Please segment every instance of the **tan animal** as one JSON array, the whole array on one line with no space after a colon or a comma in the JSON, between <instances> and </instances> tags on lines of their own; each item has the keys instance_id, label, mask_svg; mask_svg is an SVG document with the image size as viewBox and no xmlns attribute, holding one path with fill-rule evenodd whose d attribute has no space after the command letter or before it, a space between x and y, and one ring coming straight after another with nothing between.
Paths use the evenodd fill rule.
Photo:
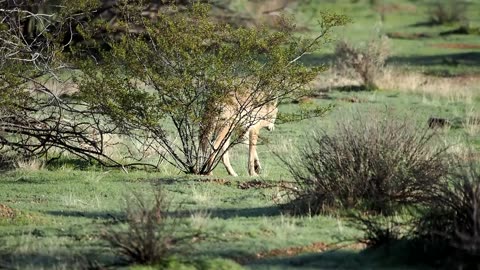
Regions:
<instances>
[{"instance_id":1,"label":"tan animal","mask_svg":"<svg viewBox=\"0 0 480 270\"><path fill-rule=\"evenodd\" d=\"M261 166L256 148L259 132L263 127L270 131L274 130L274 123L276 119L278 111L276 101L272 101L259 106L253 106L247 99L252 97L243 97L239 98L232 96L231 102L227 102L223 107L220 115L215 124L210 126L209 134L214 134L214 139L211 148L215 151L222 147L222 162L230 176L238 176L231 165L228 151L232 135L234 130L240 130L242 137L248 141L249 148L248 165L248 172L250 176L255 176L261 171ZM207 162L210 167L215 160L215 156L211 156ZM202 144L202 149L206 151L208 144L203 139Z\"/></svg>"}]
</instances>

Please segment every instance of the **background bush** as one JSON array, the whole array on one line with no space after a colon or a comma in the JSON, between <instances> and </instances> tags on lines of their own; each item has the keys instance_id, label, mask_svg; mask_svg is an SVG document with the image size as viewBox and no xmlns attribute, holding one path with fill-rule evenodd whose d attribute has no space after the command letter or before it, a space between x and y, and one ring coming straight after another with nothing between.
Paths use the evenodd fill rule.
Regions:
<instances>
[{"instance_id":1,"label":"background bush","mask_svg":"<svg viewBox=\"0 0 480 270\"><path fill-rule=\"evenodd\" d=\"M431 24L436 25L448 24L457 23L467 23L468 21L466 14L467 6L465 1L453 0L447 1L438 1L432 5L428 11L429 21Z\"/></svg>"},{"instance_id":2,"label":"background bush","mask_svg":"<svg viewBox=\"0 0 480 270\"><path fill-rule=\"evenodd\" d=\"M400 118L394 117L390 112L384 115L370 114L365 113L351 119L337 122L333 132L320 131L312 136L304 147L300 149L298 157L289 160L282 158L300 188L292 191L293 197L289 206L301 213L318 213L334 208L353 208L387 214L392 212L400 206L424 201L437 183L447 173L448 168L445 156L445 147L434 147L434 133L411 122L406 117Z\"/></svg>"},{"instance_id":3,"label":"background bush","mask_svg":"<svg viewBox=\"0 0 480 270\"><path fill-rule=\"evenodd\" d=\"M388 38L384 36L380 36L370 40L362 46L355 46L351 43L346 41L340 41L336 44L334 53L335 59L335 69L343 76L357 78L359 78L364 87L371 90L378 88L376 82L383 71L386 60L390 54Z\"/></svg>"}]
</instances>

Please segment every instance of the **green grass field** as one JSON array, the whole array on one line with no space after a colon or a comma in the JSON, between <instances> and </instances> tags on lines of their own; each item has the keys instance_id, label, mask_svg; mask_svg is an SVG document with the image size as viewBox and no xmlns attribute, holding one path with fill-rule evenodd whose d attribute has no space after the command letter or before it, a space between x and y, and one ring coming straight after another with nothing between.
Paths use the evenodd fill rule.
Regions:
<instances>
[{"instance_id":1,"label":"green grass field","mask_svg":"<svg viewBox=\"0 0 480 270\"><path fill-rule=\"evenodd\" d=\"M171 212L180 214L182 221L204 231L211 236L193 245L191 252L200 258L229 258L245 264L246 269L317 269L323 267L359 269L386 268L399 269L405 266L402 259L370 252L361 252L355 244L362 234L341 216L292 217L282 213L276 204L281 199L278 188L255 188L241 189L241 184L254 179L246 176L246 147L237 146L232 153L234 166L242 177L235 178L227 177L222 165L217 167L212 178L202 178L182 175L171 170L167 173L135 171L126 174L122 171L88 167L80 169L74 164L65 163L59 167L38 169L28 167L3 173L0 183L0 202L18 211L14 219L0 219L0 225L3 260L19 269L71 269L72 262L80 264L87 258L105 264L115 261L113 253L99 238L100 234L123 214L125 196L134 191L144 194L152 194L152 185L163 187L172 201ZM420 95L398 93L391 91L372 92L329 92L330 100L320 99L314 101L323 104L336 103L335 108L324 118L280 125L272 133L264 132L270 143L259 146L259 155L264 164L264 174L258 179L266 182L291 181L288 173L272 152L284 155L291 154L291 146L300 145L313 129L332 127L335 119L365 110L382 110L386 108L415 116L420 123L425 123L430 115L462 119L468 106L480 106L480 100L468 105L439 98L426 98ZM319 242L328 251L319 253L306 250L307 254L292 256L281 256L269 255L268 251L308 246ZM461 143L466 133L463 127L453 128L445 134L445 139ZM352 95L365 102L351 103L342 100ZM287 104L282 106L282 110L295 110L298 105ZM478 133L473 138L479 149ZM257 258L257 254L267 254L264 258ZM228 184L213 179L225 179Z\"/></svg>"},{"instance_id":2,"label":"green grass field","mask_svg":"<svg viewBox=\"0 0 480 270\"><path fill-rule=\"evenodd\" d=\"M452 127L442 132L440 143L452 144L454 151L462 151L470 146L480 152L480 125L464 125L465 119L480 112L480 35L450 35L411 40L391 39L392 51L389 66L412 72L440 76L472 76L476 81L468 85L452 83L450 88L437 96L434 91L391 89L372 91L347 91L331 90L310 101L318 105L334 105L333 109L324 117L277 125L273 132L263 131L258 151L263 167L262 175L255 178L247 177L247 145L237 145L231 152L232 165L240 176L236 178L229 177L221 164L215 169L213 177L204 177L185 175L166 165L157 171L132 170L126 173L121 170L102 168L74 160L62 160L53 165L38 168L37 164L24 164L15 170L0 172L0 269L84 269L89 262L121 268L114 253L100 237L107 228L117 226L125 208L125 197L135 192L151 196L153 187L162 186L171 202L170 215L178 217L179 224L203 231L207 236L188 245L188 259L218 263L208 269L231 269L236 261L238 269L431 269L424 265L410 264L400 245L392 250L366 250L357 242L363 234L341 214L333 215L294 217L282 212L277 203L286 201L278 187L260 187L250 183L253 179L272 184L293 181L288 171L276 155L286 156L294 154L298 146L302 146L313 132L322 129L333 131L336 120L365 112L383 113L387 111L412 119L425 128L430 117L443 117L453 122ZM367 0L344 1L313 1L295 16L300 24L311 25L319 9L342 12L352 17L353 23L335 31L335 39L346 39L359 43L369 39L380 19ZM400 3L400 9L387 13L380 32L435 33L455 29L457 25L437 26L411 26L425 21L429 1L380 1L386 4ZM469 1L468 15L472 27L480 27L480 0ZM332 56L332 45L327 45L325 50L306 59L307 63L317 64ZM299 104L287 103L280 105L280 112L294 112L299 110ZM453 48L444 44L460 44L477 45L477 48ZM315 26L311 26L309 34L315 33ZM149 269L138 267L129 267L133 269ZM458 97L458 90L465 94Z\"/></svg>"}]
</instances>

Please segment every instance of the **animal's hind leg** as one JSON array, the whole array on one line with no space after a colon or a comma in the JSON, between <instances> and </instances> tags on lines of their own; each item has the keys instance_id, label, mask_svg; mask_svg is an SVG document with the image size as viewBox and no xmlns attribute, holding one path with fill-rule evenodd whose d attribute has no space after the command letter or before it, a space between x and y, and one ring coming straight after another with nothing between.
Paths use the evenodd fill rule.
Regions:
<instances>
[{"instance_id":1,"label":"animal's hind leg","mask_svg":"<svg viewBox=\"0 0 480 270\"><path fill-rule=\"evenodd\" d=\"M248 171L250 176L256 176L257 174L257 169L259 169L260 165L259 161L258 160L258 156L256 150L256 146L258 138L258 132L254 130L250 130L249 135L249 154L248 167Z\"/></svg>"},{"instance_id":2,"label":"animal's hind leg","mask_svg":"<svg viewBox=\"0 0 480 270\"><path fill-rule=\"evenodd\" d=\"M262 169L260 161L256 150L255 148L254 157L254 171L258 174L260 173Z\"/></svg>"}]
</instances>

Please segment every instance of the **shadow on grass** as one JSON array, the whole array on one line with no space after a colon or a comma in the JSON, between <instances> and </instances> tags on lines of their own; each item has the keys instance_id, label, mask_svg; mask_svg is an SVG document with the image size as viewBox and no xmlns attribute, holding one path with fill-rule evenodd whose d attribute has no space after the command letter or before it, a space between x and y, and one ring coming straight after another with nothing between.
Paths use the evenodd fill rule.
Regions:
<instances>
[{"instance_id":1,"label":"shadow on grass","mask_svg":"<svg viewBox=\"0 0 480 270\"><path fill-rule=\"evenodd\" d=\"M335 269L339 268L344 269L356 269L360 268L364 260L358 252L350 251L345 251L329 251L317 254L308 254L291 257L270 258L258 260L251 263L245 264L252 268L259 269L281 269L290 268L323 269Z\"/></svg>"},{"instance_id":2,"label":"shadow on grass","mask_svg":"<svg viewBox=\"0 0 480 270\"><path fill-rule=\"evenodd\" d=\"M425 264L421 263L409 252L403 248L391 248L369 249L361 251L349 250L333 250L320 253L306 254L293 257L289 257L269 258L254 261L246 264L255 269L345 269L425 269L435 269Z\"/></svg>"},{"instance_id":3,"label":"shadow on grass","mask_svg":"<svg viewBox=\"0 0 480 270\"><path fill-rule=\"evenodd\" d=\"M387 64L392 65L402 65L425 66L435 66L439 65L450 66L454 66L463 65L468 66L475 67L480 65L480 52L476 51L469 51L471 52L452 53L448 54L426 55L400 56L394 56L387 59ZM320 55L309 55L304 57L303 63L307 65L317 65L322 64L327 65L335 59L333 54L324 54Z\"/></svg>"},{"instance_id":4,"label":"shadow on grass","mask_svg":"<svg viewBox=\"0 0 480 270\"><path fill-rule=\"evenodd\" d=\"M266 217L277 216L281 214L281 210L275 206L269 206L265 207L243 208L220 208L181 210L168 212L171 217L182 218L191 217L192 214L199 211L208 213L211 218L216 218L227 219L239 217L253 218L254 217ZM57 216L79 218L86 218L98 220L109 220L122 222L125 218L125 214L121 212L93 211L58 210L57 210L45 211L43 213L48 215Z\"/></svg>"},{"instance_id":5,"label":"shadow on grass","mask_svg":"<svg viewBox=\"0 0 480 270\"><path fill-rule=\"evenodd\" d=\"M421 56L397 56L389 58L387 62L393 64L409 65L426 66L433 66L437 65L454 66L460 65L471 66L476 66L480 65L480 52L466 52L462 53L442 54L437 55Z\"/></svg>"},{"instance_id":6,"label":"shadow on grass","mask_svg":"<svg viewBox=\"0 0 480 270\"><path fill-rule=\"evenodd\" d=\"M190 217L192 213L199 211L208 213L210 217L215 218L227 219L239 217L251 218L258 217L266 217L279 216L282 212L278 207L274 206L269 206L265 207L243 208L216 208L192 210L183 210L177 211L170 213L174 216L179 217Z\"/></svg>"},{"instance_id":7,"label":"shadow on grass","mask_svg":"<svg viewBox=\"0 0 480 270\"><path fill-rule=\"evenodd\" d=\"M3 251L0 255L0 269L62 269L107 269L98 267L102 266L123 266L114 256L101 252L92 252L80 253L77 251L69 251L67 248L62 251L49 251L48 253L44 253L40 250L25 253L9 252Z\"/></svg>"},{"instance_id":8,"label":"shadow on grass","mask_svg":"<svg viewBox=\"0 0 480 270\"><path fill-rule=\"evenodd\" d=\"M408 25L408 27L432 27L442 25L440 24L439 24L430 20L431 21L424 21L418 22Z\"/></svg>"},{"instance_id":9,"label":"shadow on grass","mask_svg":"<svg viewBox=\"0 0 480 270\"><path fill-rule=\"evenodd\" d=\"M46 214L54 216L71 217L76 218L85 218L99 220L107 219L118 220L122 220L126 217L123 213L119 212L93 211L85 211L65 210L53 210L49 211L43 211L44 214Z\"/></svg>"},{"instance_id":10,"label":"shadow on grass","mask_svg":"<svg viewBox=\"0 0 480 270\"><path fill-rule=\"evenodd\" d=\"M354 92L371 91L371 90L362 85L347 85L343 86L336 86L323 89L319 89L318 91L322 92L322 91L326 92L327 91L349 92Z\"/></svg>"}]
</instances>

